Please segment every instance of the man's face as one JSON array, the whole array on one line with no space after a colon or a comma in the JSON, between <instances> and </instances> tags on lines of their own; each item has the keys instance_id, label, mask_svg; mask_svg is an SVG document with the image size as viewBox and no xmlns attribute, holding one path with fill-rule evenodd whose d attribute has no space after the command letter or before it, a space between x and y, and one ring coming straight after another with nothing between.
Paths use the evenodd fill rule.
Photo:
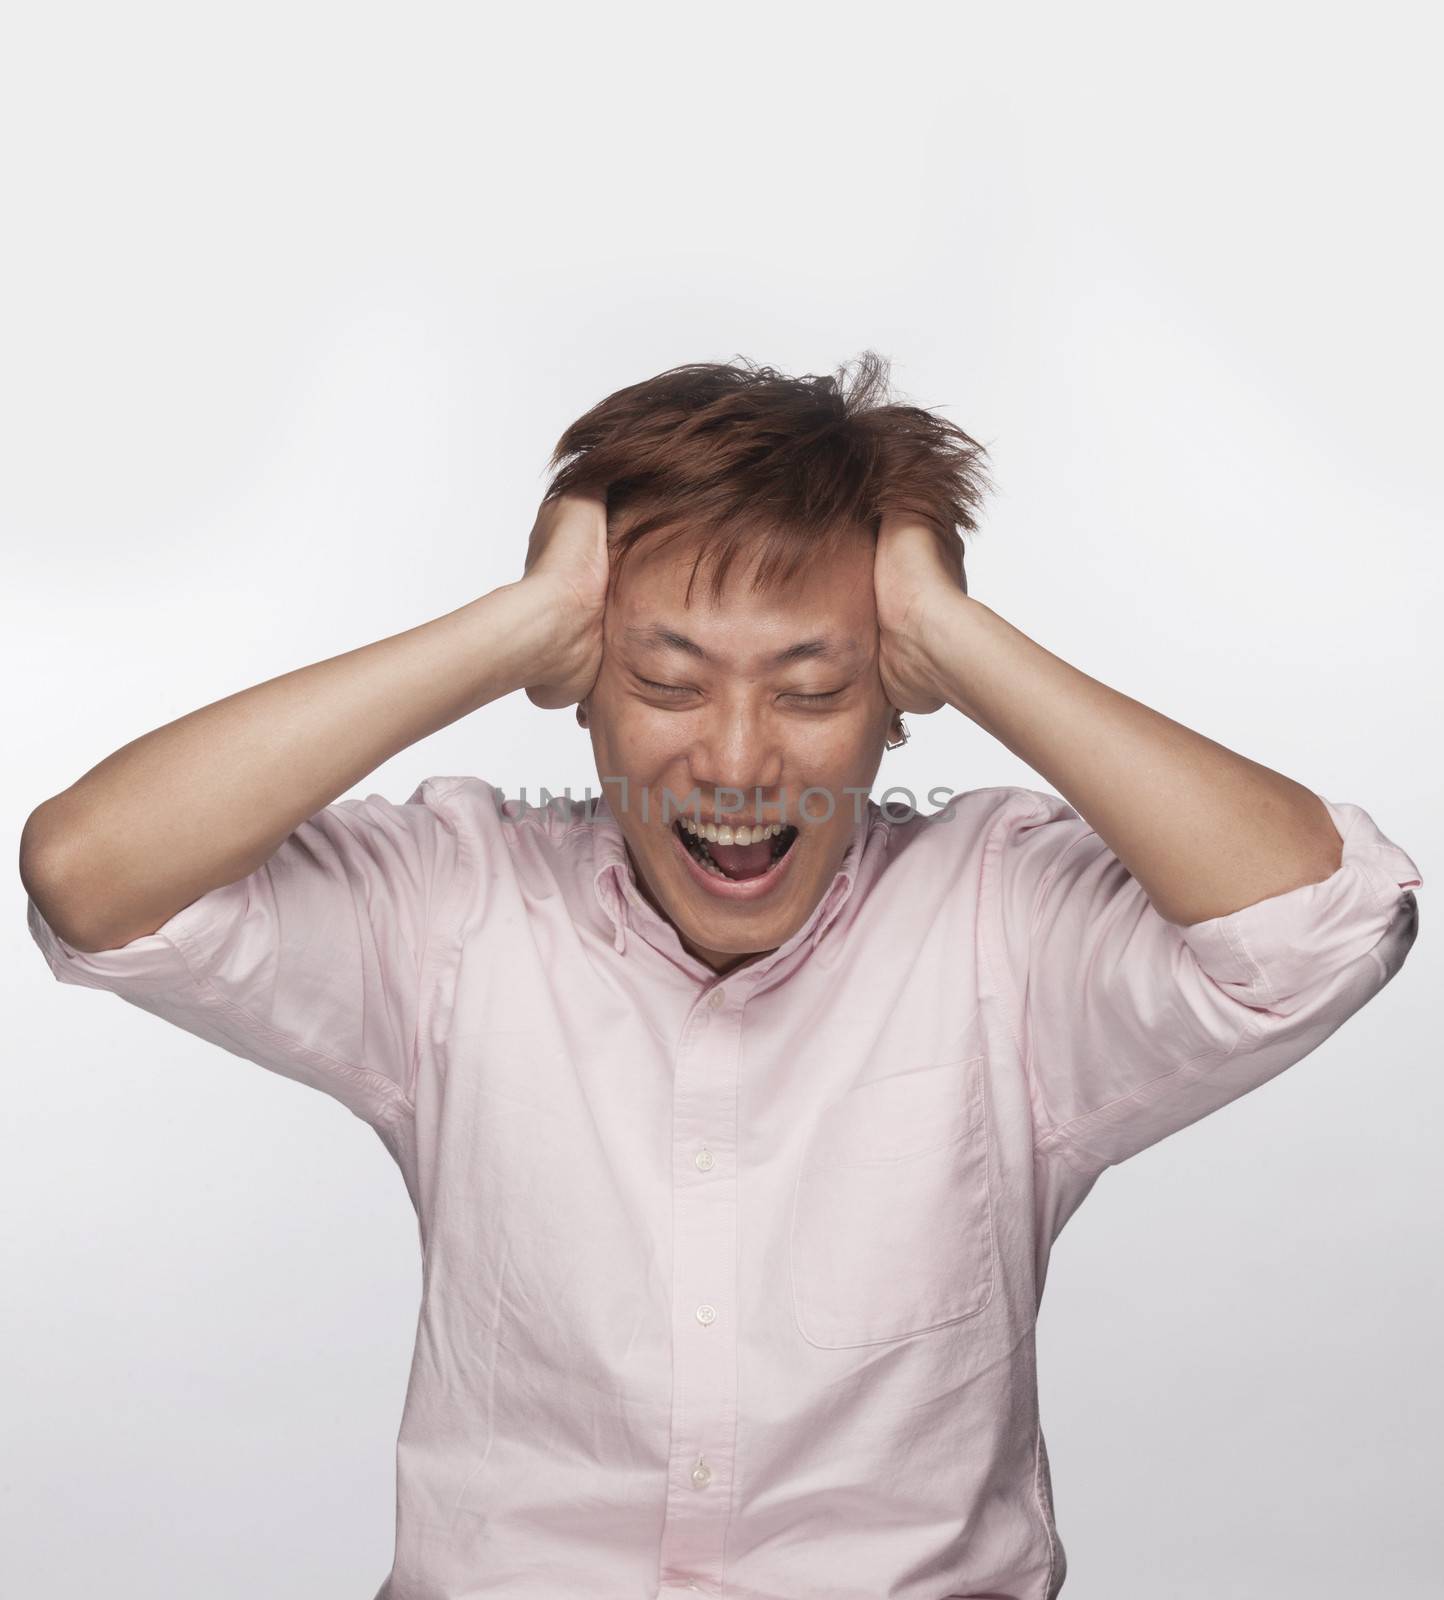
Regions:
<instances>
[{"instance_id":1,"label":"man's face","mask_svg":"<svg viewBox=\"0 0 1444 1600\"><path fill-rule=\"evenodd\" d=\"M607 605L602 667L586 705L598 775L624 835L642 892L676 929L685 949L720 973L775 948L801 927L831 883L877 771L891 715L878 670L872 539L862 534L842 553L771 592L752 592L746 557L735 560L720 604L711 604L706 573L699 574L689 606L683 598L697 546L684 539L654 555L645 544L630 552ZM742 846L697 840L682 824L699 818L736 829L786 822L784 833ZM704 846L713 864L698 859Z\"/></svg>"}]
</instances>

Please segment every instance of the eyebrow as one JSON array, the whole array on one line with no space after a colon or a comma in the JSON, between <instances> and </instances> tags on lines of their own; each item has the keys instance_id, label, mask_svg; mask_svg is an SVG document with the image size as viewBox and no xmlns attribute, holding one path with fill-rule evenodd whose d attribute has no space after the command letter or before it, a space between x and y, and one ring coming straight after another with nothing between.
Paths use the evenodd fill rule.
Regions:
<instances>
[{"instance_id":1,"label":"eyebrow","mask_svg":"<svg viewBox=\"0 0 1444 1600\"><path fill-rule=\"evenodd\" d=\"M830 661L848 658L855 653L855 646L836 643L829 639L819 637L800 641L774 653L766 659L769 665L782 665L803 660L819 660ZM647 627L629 626L623 631L643 648L677 650L701 660L713 660L703 647L685 635L660 625Z\"/></svg>"}]
</instances>

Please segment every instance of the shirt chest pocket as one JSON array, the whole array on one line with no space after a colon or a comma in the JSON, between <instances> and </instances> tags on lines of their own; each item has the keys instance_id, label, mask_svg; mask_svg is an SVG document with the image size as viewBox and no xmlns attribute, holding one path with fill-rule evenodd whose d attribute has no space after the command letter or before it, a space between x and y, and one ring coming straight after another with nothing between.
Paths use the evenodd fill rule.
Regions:
<instances>
[{"instance_id":1,"label":"shirt chest pocket","mask_svg":"<svg viewBox=\"0 0 1444 1600\"><path fill-rule=\"evenodd\" d=\"M859 1085L824 1110L804 1152L795 1187L790 1242L794 1318L799 1330L815 1346L837 1348L901 1339L972 1316L989 1304L994 1288L994 1257L983 1057L975 1056L925 1066Z\"/></svg>"}]
</instances>

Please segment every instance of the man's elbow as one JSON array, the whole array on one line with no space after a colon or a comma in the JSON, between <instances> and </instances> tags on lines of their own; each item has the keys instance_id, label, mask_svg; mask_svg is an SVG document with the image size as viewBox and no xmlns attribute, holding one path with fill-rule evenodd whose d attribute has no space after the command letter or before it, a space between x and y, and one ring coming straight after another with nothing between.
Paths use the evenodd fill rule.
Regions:
<instances>
[{"instance_id":1,"label":"man's elbow","mask_svg":"<svg viewBox=\"0 0 1444 1600\"><path fill-rule=\"evenodd\" d=\"M54 827L53 814L46 815L47 802L30 814L21 835L18 866L22 886L42 917L59 938L78 952L91 953L117 947L117 941L95 923L94 909L105 901L92 881L88 887L75 866L70 842Z\"/></svg>"}]
</instances>

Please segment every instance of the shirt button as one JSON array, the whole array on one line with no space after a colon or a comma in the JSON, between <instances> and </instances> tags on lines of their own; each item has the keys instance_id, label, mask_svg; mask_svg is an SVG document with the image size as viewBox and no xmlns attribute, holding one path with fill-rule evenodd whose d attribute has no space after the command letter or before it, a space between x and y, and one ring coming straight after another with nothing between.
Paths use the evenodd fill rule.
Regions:
<instances>
[{"instance_id":1,"label":"shirt button","mask_svg":"<svg viewBox=\"0 0 1444 1600\"><path fill-rule=\"evenodd\" d=\"M706 1487L712 1476L711 1470L704 1464L700 1462L691 1472L691 1479L694 1486L699 1489Z\"/></svg>"},{"instance_id":2,"label":"shirt button","mask_svg":"<svg viewBox=\"0 0 1444 1600\"><path fill-rule=\"evenodd\" d=\"M714 989L710 995L707 1002L708 1006L714 1011L720 1008L725 1002L725 992L721 989Z\"/></svg>"},{"instance_id":3,"label":"shirt button","mask_svg":"<svg viewBox=\"0 0 1444 1600\"><path fill-rule=\"evenodd\" d=\"M706 1171L710 1170L715 1164L715 1157L711 1151L704 1148L698 1152L695 1158L695 1164L699 1170Z\"/></svg>"},{"instance_id":4,"label":"shirt button","mask_svg":"<svg viewBox=\"0 0 1444 1600\"><path fill-rule=\"evenodd\" d=\"M695 1315L700 1324L709 1325L715 1321L718 1314L714 1306L705 1303L697 1307Z\"/></svg>"}]
</instances>

